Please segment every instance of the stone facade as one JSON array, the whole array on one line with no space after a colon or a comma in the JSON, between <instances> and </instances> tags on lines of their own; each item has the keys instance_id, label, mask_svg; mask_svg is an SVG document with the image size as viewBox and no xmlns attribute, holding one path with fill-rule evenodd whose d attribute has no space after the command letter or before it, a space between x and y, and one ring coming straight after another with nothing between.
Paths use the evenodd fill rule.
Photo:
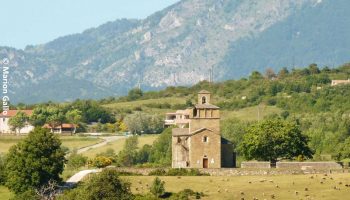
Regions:
<instances>
[{"instance_id":1,"label":"stone facade","mask_svg":"<svg viewBox=\"0 0 350 200\"><path fill-rule=\"evenodd\" d=\"M210 103L211 96L209 92L205 91L198 92L198 104L191 109L187 109L188 117L188 124L179 128L174 128L172 132L172 168L211 168L234 167L233 145L222 138L220 132L220 115L219 108L211 104Z\"/></svg>"}]
</instances>

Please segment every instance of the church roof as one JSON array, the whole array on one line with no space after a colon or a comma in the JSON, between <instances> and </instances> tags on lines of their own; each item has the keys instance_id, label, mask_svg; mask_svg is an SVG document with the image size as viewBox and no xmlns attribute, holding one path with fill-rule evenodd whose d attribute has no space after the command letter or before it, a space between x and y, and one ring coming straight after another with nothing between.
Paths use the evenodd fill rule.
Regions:
<instances>
[{"instance_id":1,"label":"church roof","mask_svg":"<svg viewBox=\"0 0 350 200\"><path fill-rule=\"evenodd\" d=\"M220 108L216 106L211 104L197 104L196 103L195 108L200 109L218 109Z\"/></svg>"},{"instance_id":2,"label":"church roof","mask_svg":"<svg viewBox=\"0 0 350 200\"><path fill-rule=\"evenodd\" d=\"M201 91L197 93L199 94L210 94L210 92L206 90L201 90Z\"/></svg>"},{"instance_id":3,"label":"church roof","mask_svg":"<svg viewBox=\"0 0 350 200\"><path fill-rule=\"evenodd\" d=\"M222 137L221 138L221 144L231 144L233 143L228 140Z\"/></svg>"}]
</instances>

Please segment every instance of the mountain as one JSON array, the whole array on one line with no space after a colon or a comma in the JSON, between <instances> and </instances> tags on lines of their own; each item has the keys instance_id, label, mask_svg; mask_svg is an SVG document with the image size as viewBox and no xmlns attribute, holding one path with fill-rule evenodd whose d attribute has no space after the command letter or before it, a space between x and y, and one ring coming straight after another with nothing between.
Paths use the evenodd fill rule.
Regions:
<instances>
[{"instance_id":1,"label":"mountain","mask_svg":"<svg viewBox=\"0 0 350 200\"><path fill-rule=\"evenodd\" d=\"M350 43L350 15L347 10L350 6L350 1L346 0L183 0L142 20L121 19L84 31L83 33L65 36L45 44L34 46L27 46L23 51L7 47L0 47L0 56L11 58L10 81L11 101L31 103L50 100L61 101L72 100L76 98L99 98L115 95L122 95L139 84L145 90L162 88L173 85L189 85L208 78L212 68L215 81L242 77L254 70L264 71L268 67L278 70L283 67L304 66L314 62L322 66L333 66L345 63L350 61L349 47Z\"/></svg>"}]
</instances>

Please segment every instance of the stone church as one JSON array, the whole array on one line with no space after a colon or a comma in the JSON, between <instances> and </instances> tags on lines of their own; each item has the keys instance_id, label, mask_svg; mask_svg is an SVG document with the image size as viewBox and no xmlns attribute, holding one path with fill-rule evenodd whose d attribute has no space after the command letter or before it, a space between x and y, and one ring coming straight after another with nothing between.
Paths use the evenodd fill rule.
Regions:
<instances>
[{"instance_id":1,"label":"stone church","mask_svg":"<svg viewBox=\"0 0 350 200\"><path fill-rule=\"evenodd\" d=\"M211 104L211 94L207 91L203 90L198 93L198 104L191 108L181 111L177 111L173 120L173 125L178 127L172 129L172 168L225 168L235 167L235 157L232 143L221 137L220 130L220 114L219 107Z\"/></svg>"}]
</instances>

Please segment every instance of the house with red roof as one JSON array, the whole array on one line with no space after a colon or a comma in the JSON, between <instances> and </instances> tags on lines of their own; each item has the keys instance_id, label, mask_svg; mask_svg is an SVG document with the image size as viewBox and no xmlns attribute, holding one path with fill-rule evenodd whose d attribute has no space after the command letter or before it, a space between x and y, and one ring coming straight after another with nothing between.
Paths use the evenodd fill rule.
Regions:
<instances>
[{"instance_id":1,"label":"house with red roof","mask_svg":"<svg viewBox=\"0 0 350 200\"><path fill-rule=\"evenodd\" d=\"M74 134L76 131L76 127L78 127L74 124L66 123L62 123L64 124L58 125L55 127L50 126L52 125L46 124L42 127L45 128L49 129L52 133L63 134Z\"/></svg>"},{"instance_id":2,"label":"house with red roof","mask_svg":"<svg viewBox=\"0 0 350 200\"><path fill-rule=\"evenodd\" d=\"M11 127L9 124L9 120L13 117L20 111L20 112L24 112L26 115L30 117L33 113L33 110L9 110L5 112L2 112L0 115L0 133L3 134L11 134L16 132L12 130L11 131ZM33 130L35 128L28 122L26 122L25 126L21 129L20 130L16 130L17 133L26 134Z\"/></svg>"}]
</instances>

